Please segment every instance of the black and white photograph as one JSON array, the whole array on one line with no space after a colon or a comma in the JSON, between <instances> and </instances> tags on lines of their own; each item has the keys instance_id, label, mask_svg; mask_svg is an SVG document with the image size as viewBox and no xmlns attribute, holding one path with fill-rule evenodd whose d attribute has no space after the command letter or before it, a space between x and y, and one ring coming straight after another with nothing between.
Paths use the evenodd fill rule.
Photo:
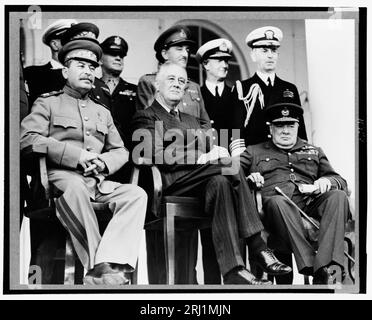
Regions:
<instances>
[{"instance_id":1,"label":"black and white photograph","mask_svg":"<svg viewBox=\"0 0 372 320\"><path fill-rule=\"evenodd\" d=\"M367 8L358 6L297 6L200 5L93 5L55 5L5 5L4 160L4 208L3 292L9 295L43 293L74 296L79 293L122 295L149 293L242 294L345 294L358 295L366 292L367 257L366 252L367 230L367 98L366 75ZM221 315L230 311L222 306L193 310L200 316L211 311ZM152 312L150 305L143 309L144 315Z\"/></svg>"}]
</instances>

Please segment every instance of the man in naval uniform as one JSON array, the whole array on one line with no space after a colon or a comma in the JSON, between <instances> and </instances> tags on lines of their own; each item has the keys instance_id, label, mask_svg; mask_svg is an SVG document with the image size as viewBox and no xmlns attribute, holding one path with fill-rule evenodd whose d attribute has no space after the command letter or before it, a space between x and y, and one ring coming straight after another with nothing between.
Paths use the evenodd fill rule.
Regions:
<instances>
[{"instance_id":1,"label":"man in naval uniform","mask_svg":"<svg viewBox=\"0 0 372 320\"><path fill-rule=\"evenodd\" d=\"M47 63L43 65L37 65L26 67L24 70L24 79L27 84L29 95L29 106L30 108L38 96L44 93L61 90L65 84L65 80L62 74L63 65L58 61L58 51L62 48L61 40L62 36L71 25L77 23L77 21L73 19L60 19L49 25L44 32L42 39L43 43L49 47L51 51L51 60Z\"/></svg>"},{"instance_id":2,"label":"man in naval uniform","mask_svg":"<svg viewBox=\"0 0 372 320\"><path fill-rule=\"evenodd\" d=\"M287 89L294 93L294 100L296 104L301 105L298 91L296 86L289 82L283 80L275 73L278 58L280 43L283 37L283 33L279 28L271 26L266 26L254 30L248 34L245 41L251 49L250 54L252 61L257 65L256 73L250 78L243 81L237 81L233 89L233 99L230 129L240 129L240 136L233 136L230 146L230 150L234 156L244 151L246 146L256 144L265 141L269 139L269 128L264 119L264 109L269 105L271 100L275 100L278 94ZM303 117L301 115L299 125L299 134L300 138L307 140L306 132Z\"/></svg>"},{"instance_id":3,"label":"man in naval uniform","mask_svg":"<svg viewBox=\"0 0 372 320\"><path fill-rule=\"evenodd\" d=\"M270 123L271 140L256 145L250 146L240 155L241 164L246 175L252 174L252 180L261 187L264 216L263 221L266 229L273 235L274 241L269 242L269 246L275 248L277 253L293 253L300 273L313 276L313 284L327 284L331 279L329 268L336 265L343 269L344 261L344 240L345 224L350 216L349 204L347 197L347 183L339 174L334 171L322 149L312 145L298 137L299 124L303 111L296 101L292 91L284 89L276 102L265 109L265 120ZM280 187L283 193L320 225L319 234L310 233L303 222L299 210L274 188Z\"/></svg>"},{"instance_id":4,"label":"man in naval uniform","mask_svg":"<svg viewBox=\"0 0 372 320\"><path fill-rule=\"evenodd\" d=\"M232 44L229 40L220 38L209 41L200 47L196 53L196 60L204 67L206 78L204 85L200 88L207 112L211 120L212 127L216 130L217 134L218 144L224 147L228 148L229 139L225 131L223 134L220 130L229 128L229 114L231 111L231 104L232 98L231 87L226 84L225 80L227 76L229 67L228 61L231 59Z\"/></svg>"},{"instance_id":5,"label":"man in naval uniform","mask_svg":"<svg viewBox=\"0 0 372 320\"><path fill-rule=\"evenodd\" d=\"M59 52L58 58L64 64L63 75L67 81L63 90L44 95L36 100L29 115L21 123L21 150L29 146L47 145L48 179L55 188L57 198L55 202L57 216L70 235L76 252L87 273L84 279L85 284L123 285L129 282L125 274L134 270L136 264L145 215L147 199L146 193L139 187L106 180L105 177L115 172L128 161L128 153L113 122L110 112L96 100L92 99L89 95L94 79L94 73L102 53L100 46L93 41L81 39L68 41ZM113 215L102 236L99 231L98 223L91 203L92 199L97 202L107 203Z\"/></svg>"},{"instance_id":6,"label":"man in naval uniform","mask_svg":"<svg viewBox=\"0 0 372 320\"><path fill-rule=\"evenodd\" d=\"M211 120L211 124L214 130L214 138L218 145L222 146L228 149L229 136L226 130L228 127L228 116L232 97L231 94L231 88L225 82L228 71L228 62L231 57L232 45L229 40L221 38L209 41L200 47L196 53L196 59L198 63L202 64L206 74L205 84L201 87L201 91L206 110ZM213 245L211 229L205 229L200 231L201 239L203 250L203 266L206 271L204 274L204 283L209 284L217 284L221 282L220 273L216 259L214 258L215 252ZM220 130L225 128L225 132Z\"/></svg>"},{"instance_id":7,"label":"man in naval uniform","mask_svg":"<svg viewBox=\"0 0 372 320\"><path fill-rule=\"evenodd\" d=\"M189 57L189 47L195 45L195 42L190 39L191 35L189 30L186 26L180 25L176 25L167 29L159 36L154 45L154 49L156 53L156 57L160 65L167 61L168 61L178 64L184 68L186 68ZM191 80L188 79L184 97L182 99L178 108L181 111L196 117L202 119L202 123L209 127L210 123L210 120L205 108L199 85ZM156 73L143 75L139 80L138 85L136 106L137 110L142 110L147 108L152 105L156 97L155 79Z\"/></svg>"}]
</instances>

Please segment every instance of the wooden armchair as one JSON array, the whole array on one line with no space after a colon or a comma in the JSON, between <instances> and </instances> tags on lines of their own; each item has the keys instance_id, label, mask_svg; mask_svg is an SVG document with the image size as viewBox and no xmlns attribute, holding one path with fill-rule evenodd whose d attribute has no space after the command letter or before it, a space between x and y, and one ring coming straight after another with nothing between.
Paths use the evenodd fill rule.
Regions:
<instances>
[{"instance_id":1,"label":"wooden armchair","mask_svg":"<svg viewBox=\"0 0 372 320\"><path fill-rule=\"evenodd\" d=\"M25 205L21 207L24 215L30 219L31 239L31 265L36 265L40 267L42 275L42 284L83 284L83 267L77 257L72 244L70 236L56 216L56 212L54 202L55 197L52 186L49 183L47 173L46 155L47 151L46 146L32 146L25 150L21 154L21 189L24 193ZM92 202L93 207L97 215L101 232L105 229L112 216L111 212L106 204Z\"/></svg>"},{"instance_id":2,"label":"wooden armchair","mask_svg":"<svg viewBox=\"0 0 372 320\"><path fill-rule=\"evenodd\" d=\"M142 186L149 194L149 202L146 221L144 228L147 230L162 230L164 237L164 244L166 263L167 284L171 285L175 284L175 234L178 229L197 230L211 227L211 217L206 217L203 213L203 209L198 198L191 197L169 196L163 196L162 191L162 180L160 172L157 166L147 159L141 158L138 165L134 166L131 183L139 185L140 179L140 175L147 171L151 177L153 187L150 192L148 186ZM156 217L148 219L151 212L155 214ZM192 279L189 279L189 283L192 283Z\"/></svg>"}]
</instances>

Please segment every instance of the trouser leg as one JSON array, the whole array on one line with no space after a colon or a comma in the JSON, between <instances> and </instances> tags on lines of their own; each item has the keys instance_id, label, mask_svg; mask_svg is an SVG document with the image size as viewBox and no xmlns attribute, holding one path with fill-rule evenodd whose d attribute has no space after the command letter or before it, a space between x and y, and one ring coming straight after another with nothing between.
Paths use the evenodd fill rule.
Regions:
<instances>
[{"instance_id":1,"label":"trouser leg","mask_svg":"<svg viewBox=\"0 0 372 320\"><path fill-rule=\"evenodd\" d=\"M90 200L89 194L83 181L78 178L72 177L65 183L63 193L55 202L57 216L68 231L70 235L76 252L83 265L87 270L94 267L95 254L101 239L99 231L98 222Z\"/></svg>"},{"instance_id":2,"label":"trouser leg","mask_svg":"<svg viewBox=\"0 0 372 320\"><path fill-rule=\"evenodd\" d=\"M301 273L305 268L310 268L313 266L315 253L313 248L306 238L306 234L300 214L296 208L292 205L281 195L268 197L263 199L263 204L265 215L264 222L268 231L272 233L277 237L279 237L284 244L293 251L298 269Z\"/></svg>"},{"instance_id":3,"label":"trouser leg","mask_svg":"<svg viewBox=\"0 0 372 320\"><path fill-rule=\"evenodd\" d=\"M129 184L123 184L109 194L96 193L96 202L108 203L110 209L113 214L113 216L106 228L98 247L95 258L95 265L104 262L108 262L122 264L128 264L132 267L135 268L138 255L146 211L147 199L147 195L144 190L137 186Z\"/></svg>"},{"instance_id":4,"label":"trouser leg","mask_svg":"<svg viewBox=\"0 0 372 320\"><path fill-rule=\"evenodd\" d=\"M349 205L346 193L340 190L332 190L321 195L314 200L306 210L310 216L320 220L320 227L318 239L318 250L314 262L314 271L331 263L336 263L343 267L344 261L344 242L345 226L349 212Z\"/></svg>"},{"instance_id":5,"label":"trouser leg","mask_svg":"<svg viewBox=\"0 0 372 320\"><path fill-rule=\"evenodd\" d=\"M214 247L211 228L207 228L209 229L204 229L200 230L202 249L203 268L204 272L204 284L221 284L221 275Z\"/></svg>"}]
</instances>

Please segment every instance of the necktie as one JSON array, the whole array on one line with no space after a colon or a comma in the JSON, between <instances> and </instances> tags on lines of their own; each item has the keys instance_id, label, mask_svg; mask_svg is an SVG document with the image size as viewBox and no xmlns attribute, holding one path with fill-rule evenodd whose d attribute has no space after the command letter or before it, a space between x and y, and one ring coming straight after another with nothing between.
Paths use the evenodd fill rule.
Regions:
<instances>
[{"instance_id":1,"label":"necktie","mask_svg":"<svg viewBox=\"0 0 372 320\"><path fill-rule=\"evenodd\" d=\"M178 120L180 120L179 117L178 112L173 109L171 109L169 113Z\"/></svg>"},{"instance_id":2,"label":"necktie","mask_svg":"<svg viewBox=\"0 0 372 320\"><path fill-rule=\"evenodd\" d=\"M109 89L111 94L112 94L116 86L115 81L111 79L106 82L108 83L106 83Z\"/></svg>"},{"instance_id":3,"label":"necktie","mask_svg":"<svg viewBox=\"0 0 372 320\"><path fill-rule=\"evenodd\" d=\"M220 97L218 89L218 86L216 86L215 89L215 97L218 98Z\"/></svg>"},{"instance_id":4,"label":"necktie","mask_svg":"<svg viewBox=\"0 0 372 320\"><path fill-rule=\"evenodd\" d=\"M269 76L267 80L268 82L268 87L270 88L274 87L272 85L271 79Z\"/></svg>"}]
</instances>

